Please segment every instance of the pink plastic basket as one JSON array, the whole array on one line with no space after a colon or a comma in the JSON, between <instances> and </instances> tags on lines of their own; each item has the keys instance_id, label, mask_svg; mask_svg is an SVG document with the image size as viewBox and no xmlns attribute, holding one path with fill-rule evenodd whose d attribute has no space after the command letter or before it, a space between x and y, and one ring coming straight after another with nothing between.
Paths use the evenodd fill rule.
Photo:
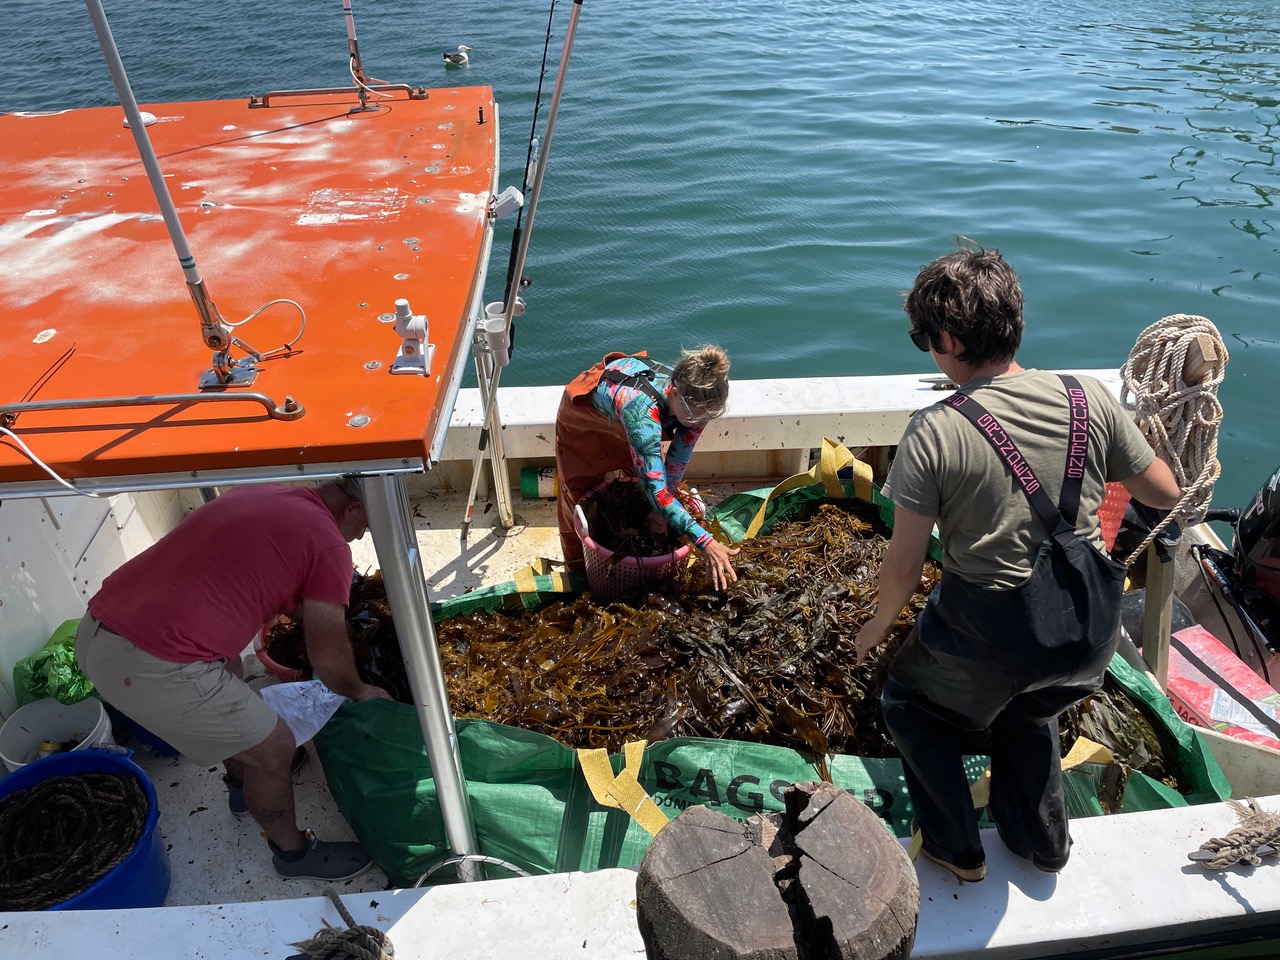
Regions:
<instances>
[{"instance_id":1,"label":"pink plastic basket","mask_svg":"<svg viewBox=\"0 0 1280 960\"><path fill-rule=\"evenodd\" d=\"M621 556L615 559L615 553L599 544L590 537L583 506L602 492L605 486L603 482L584 495L574 510L575 529L583 544L585 569L590 590L596 602L607 603L654 584L678 570L681 565L687 562L691 551L690 545L686 543L671 553L650 557Z\"/></svg>"},{"instance_id":2,"label":"pink plastic basket","mask_svg":"<svg viewBox=\"0 0 1280 960\"><path fill-rule=\"evenodd\" d=\"M293 682L310 679L308 675L300 669L285 666L272 659L265 646L265 636L271 625L269 622L255 636L253 640L254 653L264 668L285 682Z\"/></svg>"}]
</instances>

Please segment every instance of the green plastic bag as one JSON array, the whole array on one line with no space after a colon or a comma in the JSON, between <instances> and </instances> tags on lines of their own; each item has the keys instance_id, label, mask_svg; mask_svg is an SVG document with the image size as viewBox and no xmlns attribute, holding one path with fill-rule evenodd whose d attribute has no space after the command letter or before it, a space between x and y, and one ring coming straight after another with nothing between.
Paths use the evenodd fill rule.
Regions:
<instances>
[{"instance_id":1,"label":"green plastic bag","mask_svg":"<svg viewBox=\"0 0 1280 960\"><path fill-rule=\"evenodd\" d=\"M1135 669L1117 652L1108 668L1108 676L1120 686L1131 699L1145 709L1148 717L1154 724L1171 734L1177 745L1178 766L1190 783L1184 787L1181 796L1190 804L1216 802L1228 798L1231 793L1230 784L1217 762L1194 728L1179 717L1167 697L1148 675ZM1154 798L1147 800L1141 798L1154 794L1158 797L1179 796L1175 791L1144 776L1151 794L1141 789L1133 791L1135 779L1141 775L1134 773L1126 790L1121 812L1127 812L1179 805L1173 802L1163 804Z\"/></svg>"},{"instance_id":2,"label":"green plastic bag","mask_svg":"<svg viewBox=\"0 0 1280 960\"><path fill-rule=\"evenodd\" d=\"M34 654L18 661L14 666L12 674L16 702L19 707L35 700L53 697L68 705L78 702L95 693L95 686L80 670L75 659L74 640L80 622L78 618L65 621L58 627L44 646Z\"/></svg>"}]
</instances>

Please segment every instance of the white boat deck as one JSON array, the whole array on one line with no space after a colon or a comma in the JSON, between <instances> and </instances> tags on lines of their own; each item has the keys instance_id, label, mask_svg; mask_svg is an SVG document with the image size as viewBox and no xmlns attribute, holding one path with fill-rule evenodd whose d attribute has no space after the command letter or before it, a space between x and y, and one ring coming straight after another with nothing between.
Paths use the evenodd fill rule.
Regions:
<instances>
[{"instance_id":1,"label":"white boat deck","mask_svg":"<svg viewBox=\"0 0 1280 960\"><path fill-rule=\"evenodd\" d=\"M927 958L1125 957L1191 944L1232 943L1220 956L1274 956L1280 937L1280 863L1209 874L1185 858L1205 840L1229 832L1236 820L1225 803L1198 807L1075 821L1072 828L1076 843L1070 863L1060 876L1042 874L1008 854L993 832L986 836L989 876L982 884L962 885L941 868L922 860L916 865L922 890L920 920L913 957ZM338 919L319 882L277 879L265 844L251 820L239 821L228 812L219 768L198 767L181 758L159 758L141 749L136 757L155 781L173 880L165 909L143 911L94 911L34 914L0 913L0 940L7 954L35 960L75 956L147 958L180 956L285 957L296 952L290 945ZM394 891L376 869L337 888L358 923L371 923L389 934L401 959L459 956L520 960L530 957L634 960L645 952L635 921L635 871L619 869ZM464 505L457 492L427 492L410 486L413 515L432 600L441 600L504 581L537 557L559 557L553 502L513 499L518 524L509 531L494 530L496 512L479 503L467 549L461 551L457 533ZM295 784L300 822L327 840L353 837L330 795L314 756ZM709 502L756 484L699 484ZM1269 761L1250 788L1273 795L1280 790ZM257 686L274 680L247 650L246 673ZM360 568L379 565L368 537L353 549ZM1268 796L1262 805L1280 810L1280 796Z\"/></svg>"},{"instance_id":2,"label":"white boat deck","mask_svg":"<svg viewBox=\"0 0 1280 960\"><path fill-rule=\"evenodd\" d=\"M921 900L914 958L997 959L1151 956L1193 945L1232 944L1220 957L1274 957L1280 896L1274 864L1210 875L1185 858L1208 837L1223 835L1235 822L1224 803L1205 806L1076 821L1073 857L1061 875L1043 874L1006 852L992 830L985 833L990 875L981 884L962 884L941 868L922 859L917 864ZM441 957L482 957L494 960L634 960L645 953L636 922L634 870L607 870L404 890L381 890L371 883L345 888L341 898L357 923L374 925L392 939L398 960L434 960ZM83 911L54 914L0 914L0 942L13 946L8 955L38 958L89 956L102 959L215 955L226 960L290 956L292 944L314 935L326 922L342 924L329 901L296 884L292 900L198 905L143 911ZM1271 810L1280 805L1279 795L1262 801ZM1270 936L1270 943L1249 943L1258 936Z\"/></svg>"}]
</instances>

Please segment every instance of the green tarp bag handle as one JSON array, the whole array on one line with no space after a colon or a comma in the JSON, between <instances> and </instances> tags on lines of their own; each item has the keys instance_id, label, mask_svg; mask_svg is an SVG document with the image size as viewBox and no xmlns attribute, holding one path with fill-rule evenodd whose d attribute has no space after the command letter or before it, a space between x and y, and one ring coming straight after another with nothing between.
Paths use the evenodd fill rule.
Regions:
<instances>
[{"instance_id":1,"label":"green tarp bag handle","mask_svg":"<svg viewBox=\"0 0 1280 960\"><path fill-rule=\"evenodd\" d=\"M762 503L747 529L743 539L751 539L758 533L764 522L767 507L774 499L796 489L821 483L828 498L844 498L848 496L838 472L851 464L856 497L871 503L873 496L873 475L871 466L860 460L844 445L825 437L822 442L821 458L819 463L806 472L794 475L776 485Z\"/></svg>"}]
</instances>

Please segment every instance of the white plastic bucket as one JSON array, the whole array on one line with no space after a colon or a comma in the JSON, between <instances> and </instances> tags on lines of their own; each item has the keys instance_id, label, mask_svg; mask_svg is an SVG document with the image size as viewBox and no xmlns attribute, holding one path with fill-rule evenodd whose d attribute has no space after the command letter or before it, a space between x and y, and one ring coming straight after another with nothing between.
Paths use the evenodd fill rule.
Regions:
<instances>
[{"instance_id":1,"label":"white plastic bucket","mask_svg":"<svg viewBox=\"0 0 1280 960\"><path fill-rule=\"evenodd\" d=\"M81 738L73 750L84 750L96 743L114 743L110 720L101 701L94 697L89 697L74 704L66 705L53 698L47 698L24 705L14 712L0 729L0 760L10 772L27 765L44 740L64 741L74 738Z\"/></svg>"}]
</instances>

